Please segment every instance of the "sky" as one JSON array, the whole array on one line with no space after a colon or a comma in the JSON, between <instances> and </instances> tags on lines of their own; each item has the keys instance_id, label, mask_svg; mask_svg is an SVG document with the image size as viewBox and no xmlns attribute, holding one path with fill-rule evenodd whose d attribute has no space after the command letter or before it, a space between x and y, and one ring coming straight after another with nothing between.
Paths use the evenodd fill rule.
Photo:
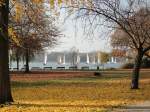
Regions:
<instances>
[{"instance_id":1,"label":"sky","mask_svg":"<svg viewBox=\"0 0 150 112\"><path fill-rule=\"evenodd\" d=\"M58 42L58 45L54 46L53 48L49 48L48 51L49 52L63 52L70 51L74 46L80 52L84 52L101 51L109 52L111 51L111 47L109 43L109 38L108 40L109 35L106 35L107 29L108 28L101 27L97 33L97 30L94 34L94 37L92 34L89 38L86 34L85 36L83 25L81 20L77 20L77 22L74 17L75 17L74 15L66 19L67 14L66 13L63 9L61 12L60 10L60 16L56 23L57 23L56 25L60 28L61 32L64 36L61 37ZM65 18L65 22L64 21Z\"/></svg>"},{"instance_id":2,"label":"sky","mask_svg":"<svg viewBox=\"0 0 150 112\"><path fill-rule=\"evenodd\" d=\"M82 27L82 23L79 19L77 24L73 17L67 19L64 24L64 19L66 16L65 12L63 11L61 11L59 20L58 21L59 26L60 24L60 28L62 31L62 35L63 33L64 37L60 38L58 43L59 43L58 45L50 49L49 48L49 52L56 51L69 51L74 47L80 51L78 52L86 52L99 51L103 51L110 52L112 48L111 47L109 43L110 34L109 36L107 30L107 28L103 27L100 28L98 32L95 33L95 35L90 37L90 38L85 35L82 34L84 34L83 25ZM122 6L125 6L126 8L127 2L126 0L122 0L121 2Z\"/></svg>"},{"instance_id":3,"label":"sky","mask_svg":"<svg viewBox=\"0 0 150 112\"><path fill-rule=\"evenodd\" d=\"M64 17L61 16L59 19L59 23L58 23L60 27L61 32L64 36L61 37L58 42L58 45L57 45L47 51L52 52L66 52L72 50L70 49L74 47L81 52L85 52L100 51L104 51L109 52L111 49L109 42L107 38L104 38L103 33L101 35L97 33L95 36L87 37L88 36L84 34L84 31L82 23L79 19L77 22L74 18L74 17L67 18L67 19L64 23Z\"/></svg>"},{"instance_id":4,"label":"sky","mask_svg":"<svg viewBox=\"0 0 150 112\"><path fill-rule=\"evenodd\" d=\"M63 25L61 29L63 34L64 34L64 37L61 37L58 43L60 43L52 49L55 51L67 51L71 50L72 47L74 47L80 51L81 52L85 52L100 51L100 50L103 51L109 51L110 49L109 43L107 39L100 37L98 37L98 34L94 34L96 35L91 37L86 37L86 35L84 35L84 32L80 21L77 23L75 22L75 20L69 19L63 24ZM77 24L79 24L77 25L75 24Z\"/></svg>"}]
</instances>

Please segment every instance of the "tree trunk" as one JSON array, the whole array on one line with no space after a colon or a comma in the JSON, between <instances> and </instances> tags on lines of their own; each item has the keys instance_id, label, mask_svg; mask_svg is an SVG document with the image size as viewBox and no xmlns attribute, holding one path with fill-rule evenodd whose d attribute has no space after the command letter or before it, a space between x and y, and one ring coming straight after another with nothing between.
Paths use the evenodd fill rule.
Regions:
<instances>
[{"instance_id":1,"label":"tree trunk","mask_svg":"<svg viewBox=\"0 0 150 112\"><path fill-rule=\"evenodd\" d=\"M0 104L3 104L7 102L11 102L13 101L11 93L10 83L9 70L9 64L8 47L8 21L9 5L9 0L3 0L4 4L0 6L0 29L1 27L0 32Z\"/></svg>"},{"instance_id":2,"label":"tree trunk","mask_svg":"<svg viewBox=\"0 0 150 112\"><path fill-rule=\"evenodd\" d=\"M17 52L16 54L16 58L17 66L17 70L19 70L19 56Z\"/></svg>"},{"instance_id":3,"label":"tree trunk","mask_svg":"<svg viewBox=\"0 0 150 112\"><path fill-rule=\"evenodd\" d=\"M25 52L25 60L26 62L25 73L29 73L29 49L27 48Z\"/></svg>"},{"instance_id":4,"label":"tree trunk","mask_svg":"<svg viewBox=\"0 0 150 112\"><path fill-rule=\"evenodd\" d=\"M139 87L139 77L140 69L142 61L143 55L144 54L142 50L139 50L135 60L135 62L133 70L132 76L131 89L138 89Z\"/></svg>"}]
</instances>

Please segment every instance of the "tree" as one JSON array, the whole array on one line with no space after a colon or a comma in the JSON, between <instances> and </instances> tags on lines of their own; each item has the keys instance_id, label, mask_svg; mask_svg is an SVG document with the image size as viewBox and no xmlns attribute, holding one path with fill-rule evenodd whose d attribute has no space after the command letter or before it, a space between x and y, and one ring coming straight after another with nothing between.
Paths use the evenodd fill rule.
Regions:
<instances>
[{"instance_id":1,"label":"tree","mask_svg":"<svg viewBox=\"0 0 150 112\"><path fill-rule=\"evenodd\" d=\"M17 45L16 50L17 51L18 51L17 49L21 50L19 51L23 51L21 55L24 57L25 57L25 63L26 61L25 68L25 72L28 73L29 71L29 64L31 57L32 56L39 51L44 50L42 49L46 47L50 47L55 44L56 44L56 36L57 38L60 34L60 32L58 29L53 23L54 23L54 19L52 16L48 15L46 15L46 11L43 5L43 2L36 4L38 3L33 4L34 1L21 1L18 3L17 1L17 4L13 3L15 9L12 8L11 16L11 24L10 24L13 28L18 38L19 37L20 44L19 42L20 46L18 47ZM14 10L21 10L21 15L23 15L22 17L18 16L17 12L14 12ZM16 57L18 54L18 52L17 52L16 53ZM18 59L17 57L16 59Z\"/></svg>"},{"instance_id":2,"label":"tree","mask_svg":"<svg viewBox=\"0 0 150 112\"><path fill-rule=\"evenodd\" d=\"M9 46L8 29L9 12L9 1L11 0L1 0L0 3L0 104L5 104L7 102L12 102L13 100L11 93L10 83L9 70L9 61L8 54ZM34 3L30 5L33 5L35 3L40 3L45 1L43 0L33 0L34 2ZM14 0L13 0L14 2L16 1ZM51 0L53 1L55 0ZM54 5L53 3L52 5ZM18 14L17 16L19 16Z\"/></svg>"},{"instance_id":3,"label":"tree","mask_svg":"<svg viewBox=\"0 0 150 112\"><path fill-rule=\"evenodd\" d=\"M9 0L3 0L3 4L0 4L0 104L3 104L7 102L11 102L13 101L11 93L10 83L9 72L9 67L8 62L9 64L8 51L9 46L8 43L9 43L8 40L8 22L9 6Z\"/></svg>"},{"instance_id":4,"label":"tree","mask_svg":"<svg viewBox=\"0 0 150 112\"><path fill-rule=\"evenodd\" d=\"M103 66L103 70L104 69L104 65L107 61L108 63L109 57L109 53L104 52L100 52L100 61Z\"/></svg>"},{"instance_id":5,"label":"tree","mask_svg":"<svg viewBox=\"0 0 150 112\"><path fill-rule=\"evenodd\" d=\"M13 53L12 55L14 55L14 60L16 60L17 68L18 71L19 69L19 61L21 60L21 56L22 52L20 48L21 47L16 46L15 47L11 48L13 47L10 47Z\"/></svg>"},{"instance_id":6,"label":"tree","mask_svg":"<svg viewBox=\"0 0 150 112\"><path fill-rule=\"evenodd\" d=\"M71 50L71 59L70 57L71 61L71 64L75 67L77 67L77 62L78 50L74 47L72 47Z\"/></svg>"},{"instance_id":7,"label":"tree","mask_svg":"<svg viewBox=\"0 0 150 112\"><path fill-rule=\"evenodd\" d=\"M148 55L148 53L150 49L150 44L149 46L150 40L150 30L149 32L150 25L149 21L150 17L150 10L145 8L141 8L140 10L135 13L135 14L130 17L128 21L129 21L130 26L131 27L127 29L130 31L127 31L133 35L132 39L124 30L120 29L117 29L112 36L112 38L111 42L113 46L118 46L122 47L123 46L129 49L132 49L133 53L134 51L136 56L134 67L132 78L132 87L130 88L138 88L139 73L142 62L143 57L144 55Z\"/></svg>"},{"instance_id":8,"label":"tree","mask_svg":"<svg viewBox=\"0 0 150 112\"><path fill-rule=\"evenodd\" d=\"M145 0L130 0L126 1L118 0L83 0L80 2L73 1L75 5L70 6L70 7L75 9L79 12L77 16L84 19L89 21L88 25L93 26L94 26L94 30L95 29L102 25L111 28L112 30L117 29L119 29L125 32L127 40L129 40L129 46L134 49L137 53L135 59L134 67L132 75L132 79L131 88L134 89L138 89L139 87L139 75L141 64L142 59L144 54L145 53L150 50L150 22L148 21L150 16L149 2Z\"/></svg>"},{"instance_id":9,"label":"tree","mask_svg":"<svg viewBox=\"0 0 150 112\"><path fill-rule=\"evenodd\" d=\"M111 36L110 43L113 48L122 48L125 49L123 48L128 49L130 48L129 44L130 46L129 41L129 39L125 36L127 36L125 32L119 29L116 29L112 34Z\"/></svg>"}]
</instances>

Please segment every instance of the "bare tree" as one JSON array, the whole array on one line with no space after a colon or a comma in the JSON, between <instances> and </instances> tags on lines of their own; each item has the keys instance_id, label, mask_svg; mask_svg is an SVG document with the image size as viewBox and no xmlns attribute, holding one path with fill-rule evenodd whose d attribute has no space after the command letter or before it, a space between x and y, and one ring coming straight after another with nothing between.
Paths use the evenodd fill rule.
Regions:
<instances>
[{"instance_id":1,"label":"bare tree","mask_svg":"<svg viewBox=\"0 0 150 112\"><path fill-rule=\"evenodd\" d=\"M77 17L82 18L87 21L88 20L89 25L95 29L102 25L106 26L112 29L119 29L123 31L127 36L125 37L129 41L127 45L134 49L137 53L135 60L134 69L133 68L132 79L131 88L134 89L138 89L139 87L139 75L141 63L144 53L145 53L150 50L150 24L149 20L150 14L149 4L147 0L125 0L127 1L119 0L88 0L76 1L74 0L74 2L70 8L73 9L77 9L78 13Z\"/></svg>"},{"instance_id":2,"label":"bare tree","mask_svg":"<svg viewBox=\"0 0 150 112\"><path fill-rule=\"evenodd\" d=\"M76 48L74 47L72 47L71 50L71 64L75 67L77 67L77 57L78 53Z\"/></svg>"}]
</instances>

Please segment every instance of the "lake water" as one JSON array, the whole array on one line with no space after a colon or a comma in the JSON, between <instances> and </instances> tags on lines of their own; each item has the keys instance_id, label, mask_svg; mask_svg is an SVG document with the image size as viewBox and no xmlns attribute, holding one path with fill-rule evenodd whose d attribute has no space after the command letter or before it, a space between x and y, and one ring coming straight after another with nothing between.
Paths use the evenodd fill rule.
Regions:
<instances>
[{"instance_id":1,"label":"lake water","mask_svg":"<svg viewBox=\"0 0 150 112\"><path fill-rule=\"evenodd\" d=\"M70 66L74 66L70 63L63 64L59 64L55 62L47 62L46 66L45 64L44 66L43 62L31 62L29 63L30 69L33 67L39 67L43 69L45 67L52 67L52 69L56 69L58 67L65 67L65 69L69 69ZM82 67L89 67L89 69L96 69L98 65L100 68L103 68L103 65L101 64L94 64L80 63L81 64L77 64L77 66L80 70ZM104 63L104 68L117 68L121 67L122 63L106 63L105 65ZM16 67L16 62L12 62L9 67L12 68L16 68L17 66ZM21 62L20 61L19 66L20 70L22 68L24 68L25 63Z\"/></svg>"}]
</instances>

